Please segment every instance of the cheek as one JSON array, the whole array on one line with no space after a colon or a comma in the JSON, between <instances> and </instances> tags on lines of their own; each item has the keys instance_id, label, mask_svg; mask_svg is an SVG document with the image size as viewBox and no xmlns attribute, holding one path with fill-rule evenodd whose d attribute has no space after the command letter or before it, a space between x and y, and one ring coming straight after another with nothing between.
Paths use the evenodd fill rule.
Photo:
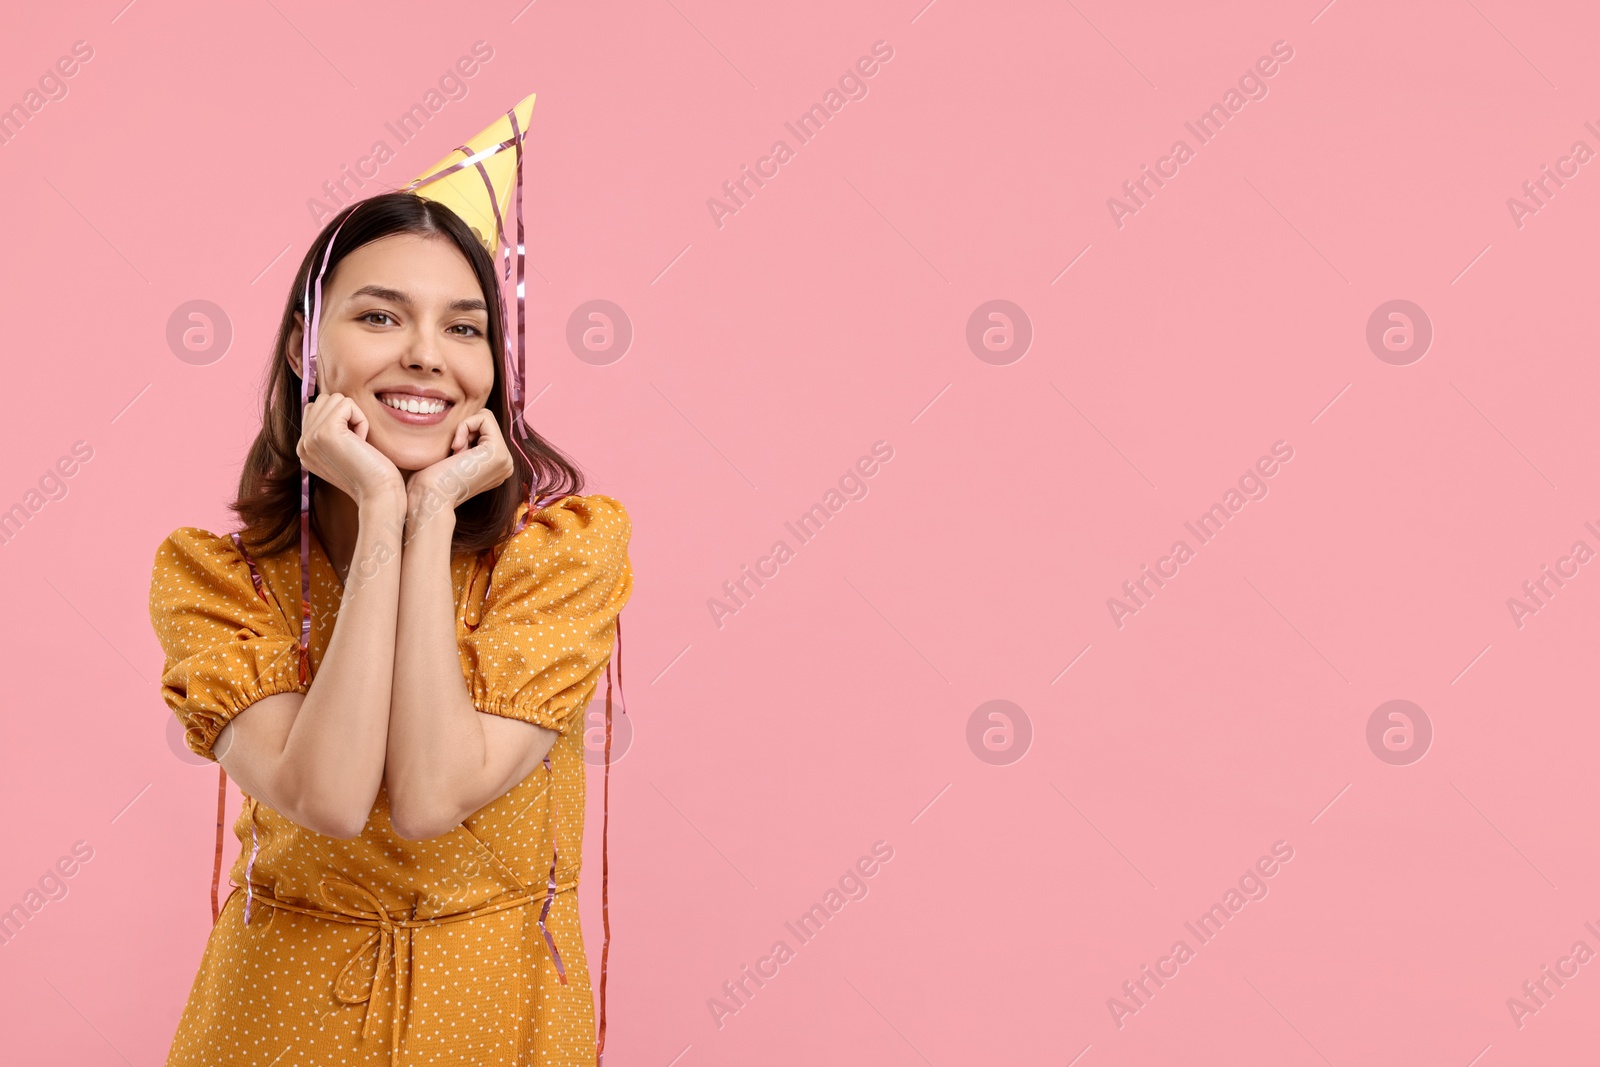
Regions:
<instances>
[{"instance_id":1,"label":"cheek","mask_svg":"<svg viewBox=\"0 0 1600 1067\"><path fill-rule=\"evenodd\" d=\"M316 362L316 373L319 390L340 392L348 396L356 395L388 371L396 356L393 348L374 338L361 335L342 322L324 326Z\"/></svg>"},{"instance_id":2,"label":"cheek","mask_svg":"<svg viewBox=\"0 0 1600 1067\"><path fill-rule=\"evenodd\" d=\"M463 381L464 389L474 406L480 408L486 404L494 385L494 371L492 363L479 368L475 368L471 376Z\"/></svg>"}]
</instances>

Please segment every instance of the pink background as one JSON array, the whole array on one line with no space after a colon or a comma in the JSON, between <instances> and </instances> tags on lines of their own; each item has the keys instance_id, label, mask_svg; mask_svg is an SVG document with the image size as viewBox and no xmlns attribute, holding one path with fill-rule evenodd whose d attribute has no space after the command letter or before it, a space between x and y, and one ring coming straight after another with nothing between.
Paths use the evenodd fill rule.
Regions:
<instances>
[{"instance_id":1,"label":"pink background","mask_svg":"<svg viewBox=\"0 0 1600 1067\"><path fill-rule=\"evenodd\" d=\"M360 195L405 182L528 92L538 93L529 145L531 419L632 512L636 593L622 621L633 747L613 769L610 1057L617 1064L1558 1064L1593 1055L1600 962L1589 961L1519 1026L1506 1002L1600 928L1594 655L1600 567L1591 561L1519 627L1506 602L1600 525L1593 286L1600 164L1592 161L1519 227L1506 202L1600 125L1599 12L1579 2L1113 4L725 3L247 4L115 0L39 7L0 37L0 104L18 101L80 39L94 55L0 152L8 224L0 298L11 337L0 509L17 505L80 439L94 454L0 551L7 676L0 909L19 902L78 840L93 856L0 952L0 1038L15 1063L160 1064L207 937L216 774L174 754L145 600L155 545L178 525L230 529L225 505L254 426L266 348L294 269L318 229L305 202L383 138L397 154ZM170 315L191 299L219 304L234 329L227 354L201 366L177 359L165 336ZM636 333L623 358L596 366L568 348L568 316L598 298L620 305ZM1395 698L1420 706L1434 734L1422 760L1386 763L1366 741L1373 710ZM1386 362L1365 341L1374 309L1403 298L1424 310L1435 336L1420 360ZM480 39L494 55L409 145L384 129ZM785 530L880 439L894 454L809 545ZM1281 440L1294 453L1208 545L1184 529ZM1280 40L1294 52L1210 144L1184 130ZM809 144L785 130L879 40L894 53ZM808 944L785 930L880 840L894 855ZM1281 840L1294 854L1208 945L1185 930ZM1023 309L1033 340L981 360L965 339L975 308L999 298ZM1182 537L1196 555L1120 628L1106 603ZM1195 156L1119 228L1106 204L1181 137ZM719 228L706 202L783 138L795 156ZM782 537L796 554L719 628L707 604ZM1108 1002L1182 938L1194 956L1119 1027ZM794 957L719 1025L707 1003L782 938ZM1010 749L968 745L968 720L991 699L1017 704ZM591 960L600 948L597 776L582 900Z\"/></svg>"}]
</instances>

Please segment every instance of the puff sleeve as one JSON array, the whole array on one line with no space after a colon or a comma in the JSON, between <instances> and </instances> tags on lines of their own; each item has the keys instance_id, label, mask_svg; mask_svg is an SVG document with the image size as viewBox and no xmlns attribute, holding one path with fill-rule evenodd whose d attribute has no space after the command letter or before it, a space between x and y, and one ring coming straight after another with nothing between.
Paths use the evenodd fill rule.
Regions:
<instances>
[{"instance_id":1,"label":"puff sleeve","mask_svg":"<svg viewBox=\"0 0 1600 1067\"><path fill-rule=\"evenodd\" d=\"M184 726L187 747L215 763L212 747L219 732L234 716L264 696L299 690L297 634L292 633L278 609L257 594L247 564L229 540L196 528L181 528L169 536L156 550L149 596L149 617L166 657L160 684L162 697Z\"/></svg>"},{"instance_id":2,"label":"puff sleeve","mask_svg":"<svg viewBox=\"0 0 1600 1067\"><path fill-rule=\"evenodd\" d=\"M632 524L623 506L611 496L570 496L537 512L502 548L489 581L479 626L459 640L461 659L475 709L517 719L565 734L597 686L612 653L616 618L632 593L632 574L627 552Z\"/></svg>"}]
</instances>

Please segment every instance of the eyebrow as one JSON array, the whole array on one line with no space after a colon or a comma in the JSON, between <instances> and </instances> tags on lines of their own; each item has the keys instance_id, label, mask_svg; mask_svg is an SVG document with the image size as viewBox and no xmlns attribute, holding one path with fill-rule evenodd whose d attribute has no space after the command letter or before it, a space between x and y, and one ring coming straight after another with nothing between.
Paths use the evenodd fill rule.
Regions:
<instances>
[{"instance_id":1,"label":"eyebrow","mask_svg":"<svg viewBox=\"0 0 1600 1067\"><path fill-rule=\"evenodd\" d=\"M393 302L409 308L414 306L410 296L400 291L375 284L361 287L352 293L350 299L353 301L363 295ZM449 303L447 311L488 311L487 307L483 299L459 299Z\"/></svg>"}]
</instances>

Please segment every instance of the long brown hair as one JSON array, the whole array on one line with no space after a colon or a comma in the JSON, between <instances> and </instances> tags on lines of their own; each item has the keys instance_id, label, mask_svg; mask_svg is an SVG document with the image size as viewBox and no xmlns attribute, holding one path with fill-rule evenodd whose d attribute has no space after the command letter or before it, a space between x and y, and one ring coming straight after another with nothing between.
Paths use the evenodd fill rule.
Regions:
<instances>
[{"instance_id":1,"label":"long brown hair","mask_svg":"<svg viewBox=\"0 0 1600 1067\"><path fill-rule=\"evenodd\" d=\"M504 318L494 262L471 228L452 209L408 191L395 191L356 201L331 218L305 255L296 274L278 328L264 389L261 429L250 448L241 471L237 497L229 506L242 522L241 539L255 552L271 557L298 544L302 468L296 450L301 434L300 380L289 364L287 348L299 310L310 330L310 310L304 304L307 285L337 231L323 285L340 262L356 249L391 234L443 235L457 245L477 277L488 312L487 340L494 357L494 384L485 406L495 417L512 454L515 471L503 484L474 496L457 507L451 554L481 554L510 535L518 504L528 498L535 483L541 496L583 492L583 476L576 466L528 425L526 434L513 440L504 354ZM321 481L314 473L310 479L314 501Z\"/></svg>"}]
</instances>

